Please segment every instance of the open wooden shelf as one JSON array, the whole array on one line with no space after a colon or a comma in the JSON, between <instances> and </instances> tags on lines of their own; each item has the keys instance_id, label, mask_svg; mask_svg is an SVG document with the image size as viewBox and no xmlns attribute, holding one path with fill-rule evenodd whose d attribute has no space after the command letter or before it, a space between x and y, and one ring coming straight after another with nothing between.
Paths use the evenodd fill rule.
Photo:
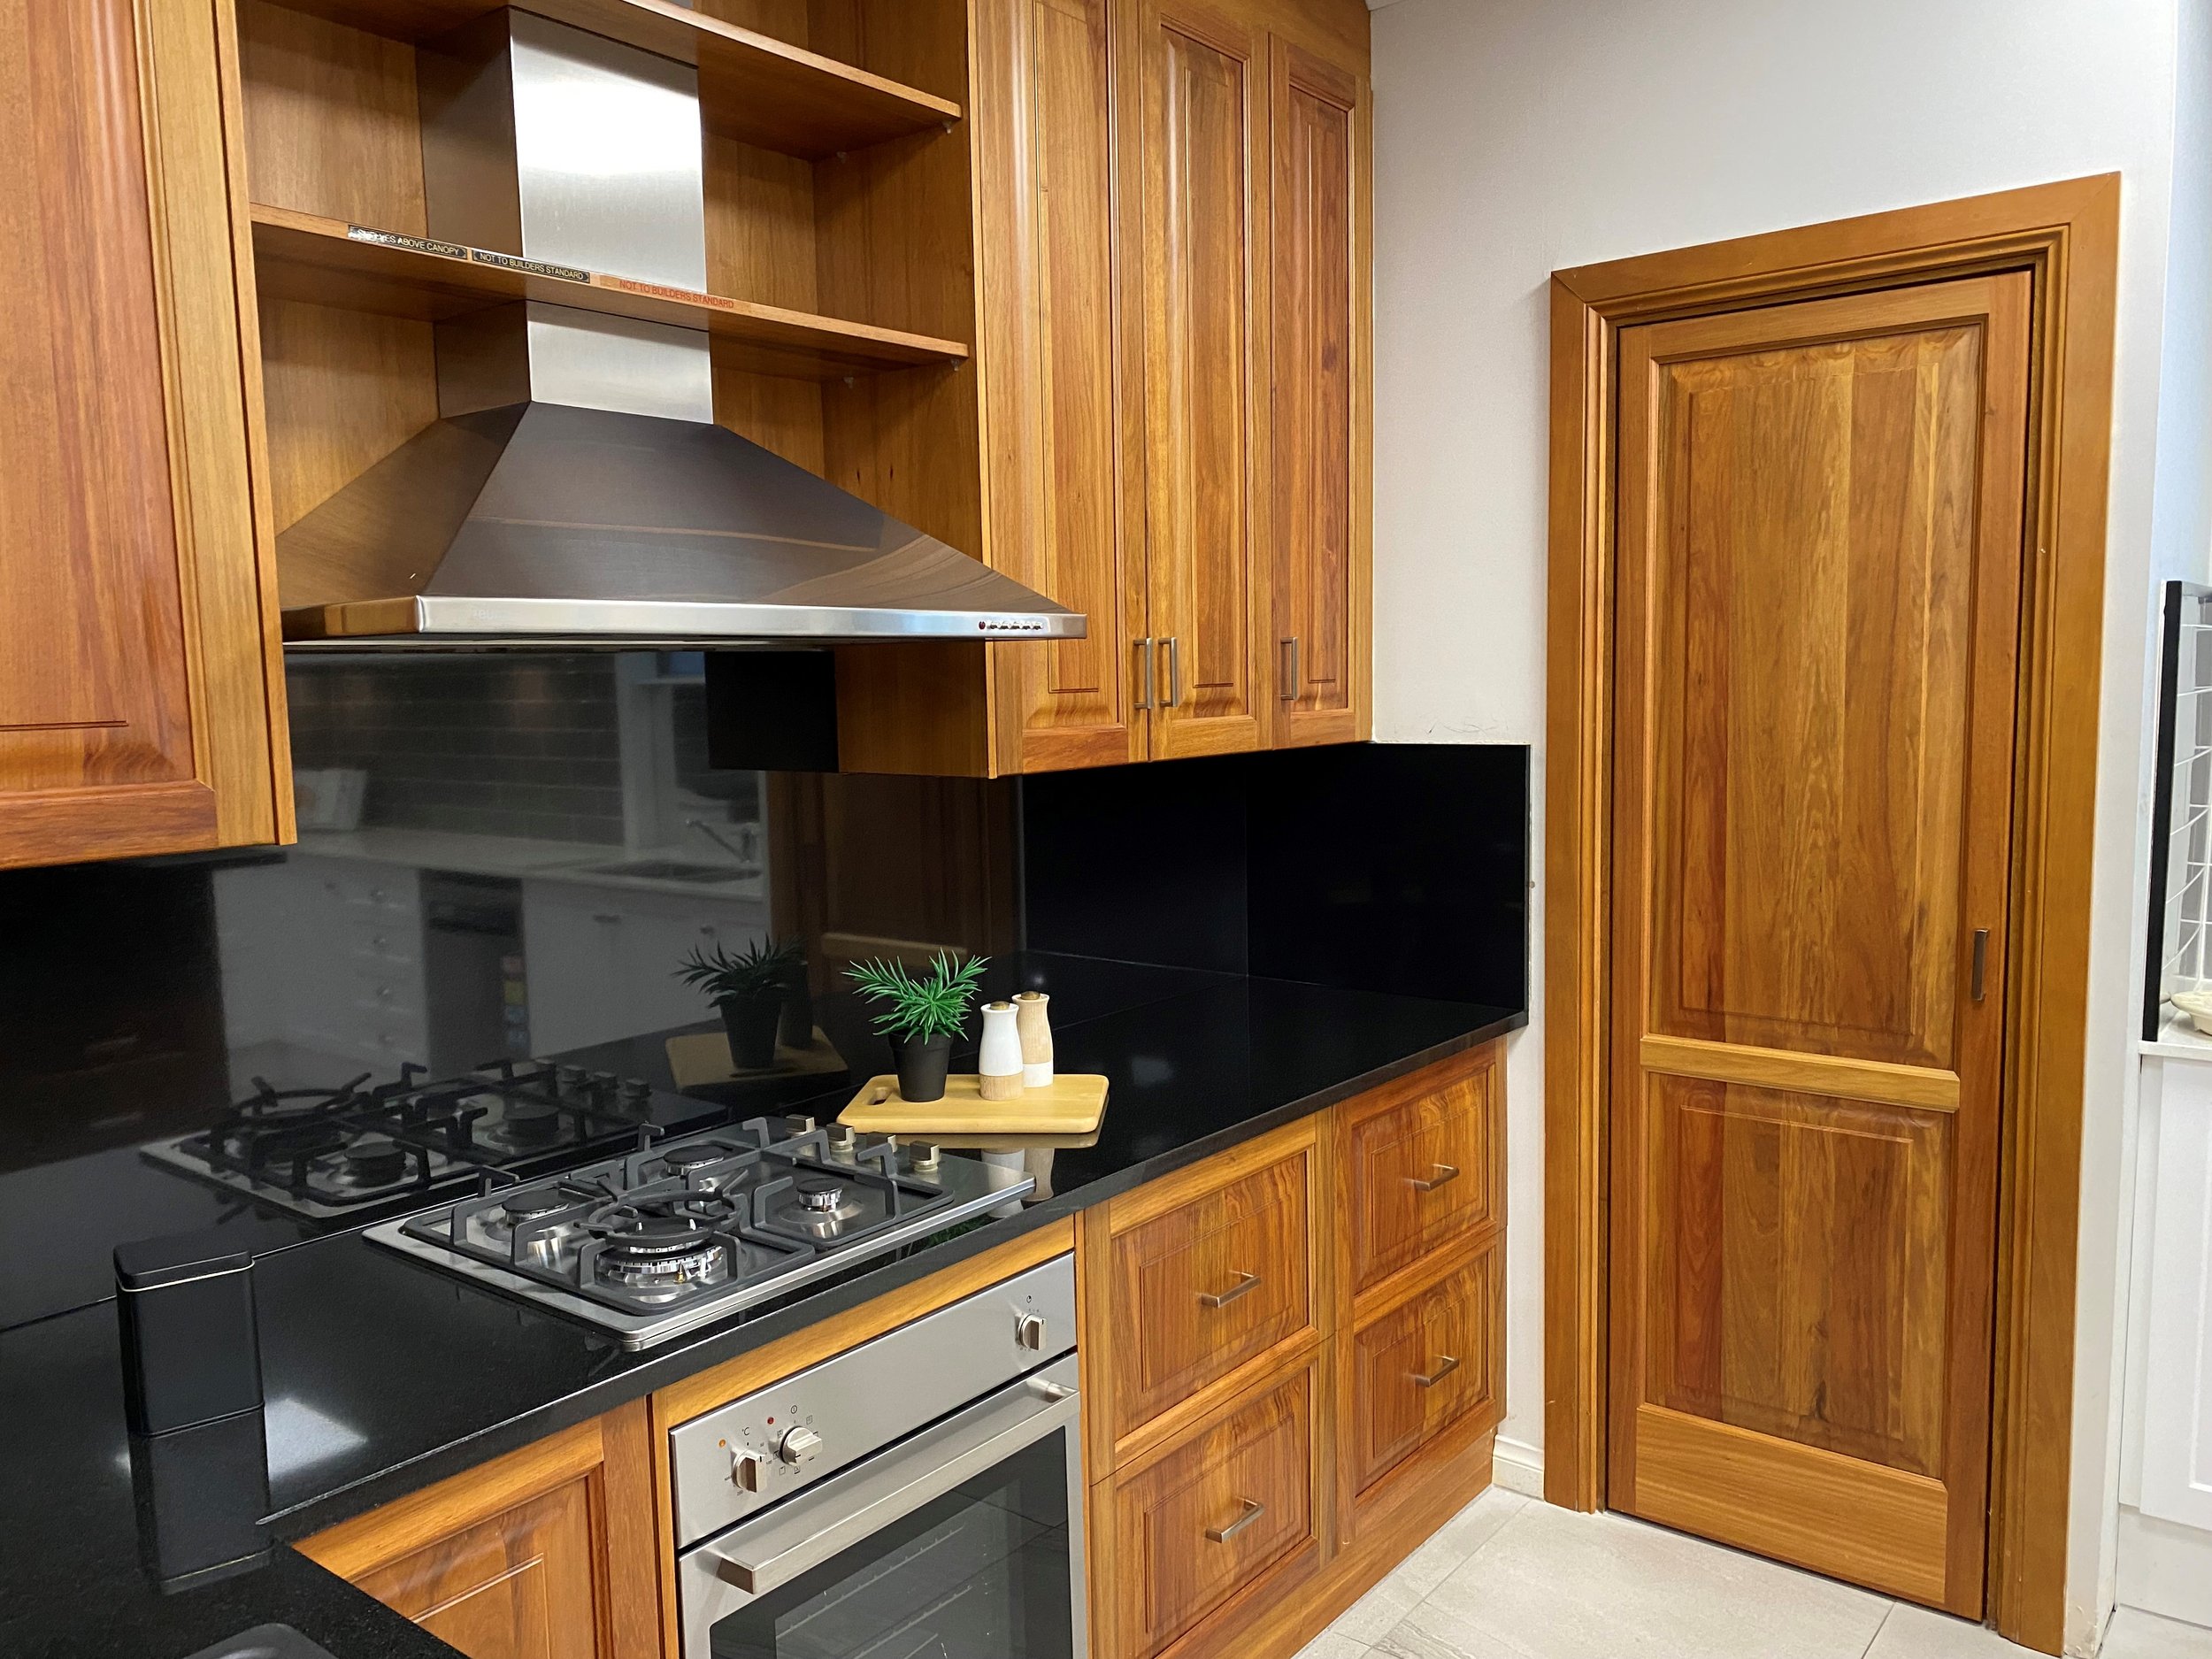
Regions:
<instances>
[{"instance_id":1,"label":"open wooden shelf","mask_svg":"<svg viewBox=\"0 0 2212 1659\"><path fill-rule=\"evenodd\" d=\"M959 104L748 29L659 0L529 0L518 8L698 67L702 119L709 128L746 143L811 160L956 122L963 115ZM436 36L500 7L504 0L277 0L285 7L411 43Z\"/></svg>"},{"instance_id":2,"label":"open wooden shelf","mask_svg":"<svg viewBox=\"0 0 2212 1659\"><path fill-rule=\"evenodd\" d=\"M531 299L613 315L702 329L728 344L727 354L738 367L765 374L817 380L964 360L971 351L961 342L730 298L636 282L603 273L579 273L576 280L481 262L458 245L409 246L361 238L343 221L257 204L251 208L257 284L264 296L434 322L516 300Z\"/></svg>"}]
</instances>

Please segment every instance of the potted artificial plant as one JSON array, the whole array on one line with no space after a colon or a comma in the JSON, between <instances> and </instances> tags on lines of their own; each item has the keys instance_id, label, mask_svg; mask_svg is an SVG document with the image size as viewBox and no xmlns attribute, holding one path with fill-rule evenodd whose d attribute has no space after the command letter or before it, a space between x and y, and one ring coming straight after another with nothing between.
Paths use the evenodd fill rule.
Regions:
<instances>
[{"instance_id":1,"label":"potted artificial plant","mask_svg":"<svg viewBox=\"0 0 2212 1659\"><path fill-rule=\"evenodd\" d=\"M943 1099L952 1040L963 1032L987 959L976 956L956 966L949 954L939 953L929 970L918 977L899 962L872 961L854 964L846 970L860 995L885 1005L872 1016L875 1030L890 1041L902 1100L919 1104Z\"/></svg>"},{"instance_id":2,"label":"potted artificial plant","mask_svg":"<svg viewBox=\"0 0 2212 1659\"><path fill-rule=\"evenodd\" d=\"M764 939L749 942L736 956L718 943L710 953L695 949L676 974L703 992L722 1017L728 1037L733 1068L757 1071L774 1064L779 1022L790 982L793 961L802 954L799 944Z\"/></svg>"}]
</instances>

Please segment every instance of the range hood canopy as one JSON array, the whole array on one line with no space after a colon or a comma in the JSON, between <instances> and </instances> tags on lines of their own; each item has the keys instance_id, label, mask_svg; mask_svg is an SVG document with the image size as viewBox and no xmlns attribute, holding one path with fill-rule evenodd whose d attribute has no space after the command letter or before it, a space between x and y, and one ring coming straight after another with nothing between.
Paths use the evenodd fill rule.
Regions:
<instances>
[{"instance_id":1,"label":"range hood canopy","mask_svg":"<svg viewBox=\"0 0 2212 1659\"><path fill-rule=\"evenodd\" d=\"M521 300L436 326L440 419L278 535L276 547L286 642L362 649L470 648L495 645L646 646L895 639L1080 637L1086 619L713 422L712 367L703 332ZM500 11L418 52L428 227L433 237L695 290L707 288L696 70L521 12Z\"/></svg>"}]
</instances>

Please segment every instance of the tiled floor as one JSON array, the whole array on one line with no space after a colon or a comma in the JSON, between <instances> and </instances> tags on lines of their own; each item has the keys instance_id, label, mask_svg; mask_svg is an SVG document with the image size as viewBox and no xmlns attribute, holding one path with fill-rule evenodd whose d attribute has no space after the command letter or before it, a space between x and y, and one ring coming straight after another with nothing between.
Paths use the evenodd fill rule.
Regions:
<instances>
[{"instance_id":1,"label":"tiled floor","mask_svg":"<svg viewBox=\"0 0 2212 1659\"><path fill-rule=\"evenodd\" d=\"M1494 1487L1470 1506L1308 1647L1299 1659L2005 1659L2027 1653L1980 1627L1619 1516L1573 1514ZM2103 1659L2212 1659L2212 1632L2123 1609L2108 1630Z\"/></svg>"}]
</instances>

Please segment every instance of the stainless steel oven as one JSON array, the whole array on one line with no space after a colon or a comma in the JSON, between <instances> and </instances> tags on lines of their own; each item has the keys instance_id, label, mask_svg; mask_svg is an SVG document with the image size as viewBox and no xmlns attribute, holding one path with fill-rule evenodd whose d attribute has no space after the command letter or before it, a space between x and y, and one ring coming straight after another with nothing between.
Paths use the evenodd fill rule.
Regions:
<instances>
[{"instance_id":1,"label":"stainless steel oven","mask_svg":"<svg viewBox=\"0 0 2212 1659\"><path fill-rule=\"evenodd\" d=\"M684 1659L1081 1659L1087 1654L1079 1382L1072 1257L1063 1256L671 1431Z\"/></svg>"}]
</instances>

